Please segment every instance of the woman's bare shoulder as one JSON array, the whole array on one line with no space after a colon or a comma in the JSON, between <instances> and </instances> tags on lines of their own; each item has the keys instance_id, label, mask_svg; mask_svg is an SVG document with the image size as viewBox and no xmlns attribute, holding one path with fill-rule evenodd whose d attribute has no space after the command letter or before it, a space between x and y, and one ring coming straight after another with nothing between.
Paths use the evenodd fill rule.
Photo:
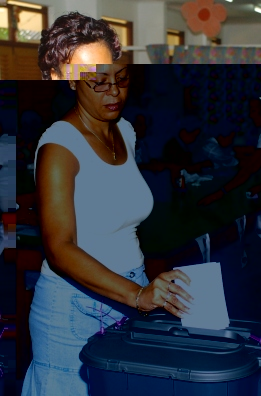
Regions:
<instances>
[{"instance_id":1,"label":"woman's bare shoulder","mask_svg":"<svg viewBox=\"0 0 261 396\"><path fill-rule=\"evenodd\" d=\"M60 166L66 169L67 167L79 170L79 157L81 153L81 136L79 132L75 130L75 126L70 121L69 115L51 125L42 136L39 141L35 156L36 168L39 167L40 162L44 166L46 163L48 167Z\"/></svg>"},{"instance_id":2,"label":"woman's bare shoulder","mask_svg":"<svg viewBox=\"0 0 261 396\"><path fill-rule=\"evenodd\" d=\"M57 177L63 174L67 175L68 178L70 174L75 177L79 171L79 161L71 151L67 148L61 145L54 143L47 143L40 147L38 152L37 163L37 174L41 173L46 175L50 173L54 174L55 173Z\"/></svg>"}]
</instances>

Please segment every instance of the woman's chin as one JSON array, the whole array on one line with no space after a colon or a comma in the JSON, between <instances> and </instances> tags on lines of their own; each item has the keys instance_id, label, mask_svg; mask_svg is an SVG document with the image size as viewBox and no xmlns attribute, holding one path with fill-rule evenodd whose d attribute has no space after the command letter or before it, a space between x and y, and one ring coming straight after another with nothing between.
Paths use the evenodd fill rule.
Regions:
<instances>
[{"instance_id":1,"label":"woman's chin","mask_svg":"<svg viewBox=\"0 0 261 396\"><path fill-rule=\"evenodd\" d=\"M117 120L115 119L119 118L120 114L120 111L115 111L113 112L106 112L106 114L104 114L104 119L111 120Z\"/></svg>"}]
</instances>

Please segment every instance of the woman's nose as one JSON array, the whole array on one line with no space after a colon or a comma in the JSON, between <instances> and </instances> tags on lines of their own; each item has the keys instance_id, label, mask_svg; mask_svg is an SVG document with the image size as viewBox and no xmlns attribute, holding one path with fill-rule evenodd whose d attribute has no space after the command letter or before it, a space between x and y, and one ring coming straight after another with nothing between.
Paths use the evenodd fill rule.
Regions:
<instances>
[{"instance_id":1,"label":"woman's nose","mask_svg":"<svg viewBox=\"0 0 261 396\"><path fill-rule=\"evenodd\" d=\"M112 84L110 88L107 92L107 94L111 95L116 96L118 95L120 91L119 92L119 88L115 82L114 84Z\"/></svg>"}]
</instances>

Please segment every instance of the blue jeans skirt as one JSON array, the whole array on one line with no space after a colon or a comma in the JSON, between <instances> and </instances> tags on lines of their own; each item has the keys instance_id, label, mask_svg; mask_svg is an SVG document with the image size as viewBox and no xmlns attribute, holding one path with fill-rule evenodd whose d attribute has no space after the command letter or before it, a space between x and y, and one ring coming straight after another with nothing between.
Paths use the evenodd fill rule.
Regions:
<instances>
[{"instance_id":1,"label":"blue jeans skirt","mask_svg":"<svg viewBox=\"0 0 261 396\"><path fill-rule=\"evenodd\" d=\"M29 318L29 324L32 343L33 359L27 371L23 385L22 396L88 396L87 377L87 371L79 359L79 354L89 337L104 328L120 320L125 316L130 317L136 315L136 310L90 291L69 278L54 277L41 274L36 286ZM145 274L144 265L120 275L142 286L146 286L149 282Z\"/></svg>"}]
</instances>

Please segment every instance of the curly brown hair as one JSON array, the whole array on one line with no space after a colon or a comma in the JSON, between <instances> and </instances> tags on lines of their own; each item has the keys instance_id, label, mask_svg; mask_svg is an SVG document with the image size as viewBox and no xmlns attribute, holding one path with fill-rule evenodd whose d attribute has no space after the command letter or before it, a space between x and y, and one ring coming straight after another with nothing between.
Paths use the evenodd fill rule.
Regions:
<instances>
[{"instance_id":1,"label":"curly brown hair","mask_svg":"<svg viewBox=\"0 0 261 396\"><path fill-rule=\"evenodd\" d=\"M111 52L113 60L118 60L121 56L121 45L116 31L103 19L97 20L91 17L83 15L77 12L70 12L69 14L58 17L49 29L42 30L42 36L40 41L40 45L38 49L38 65L41 70L43 80L51 80L51 70L53 69L60 79L62 76L62 72L60 68L61 64L70 62L75 50L80 46L86 44L101 42L105 44Z\"/></svg>"}]
</instances>

